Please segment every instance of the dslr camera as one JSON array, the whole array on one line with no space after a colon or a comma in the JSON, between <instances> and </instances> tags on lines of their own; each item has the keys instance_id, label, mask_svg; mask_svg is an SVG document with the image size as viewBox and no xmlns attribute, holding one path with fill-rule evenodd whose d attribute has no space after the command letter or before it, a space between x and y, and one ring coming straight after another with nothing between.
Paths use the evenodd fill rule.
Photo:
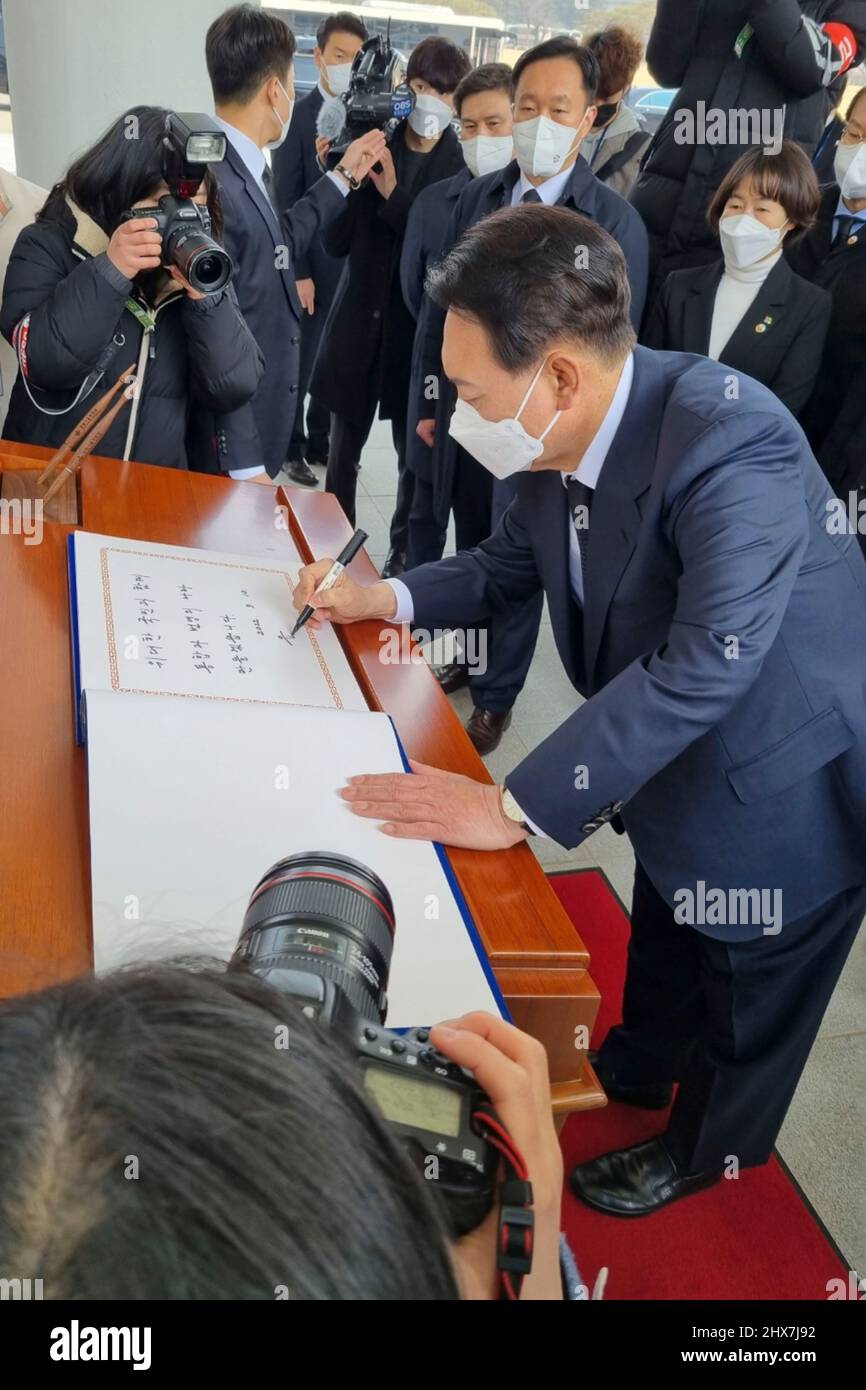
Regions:
<instances>
[{"instance_id":1,"label":"dslr camera","mask_svg":"<svg viewBox=\"0 0 866 1390\"><path fill-rule=\"evenodd\" d=\"M372 870L341 854L307 851L282 859L265 874L251 894L231 968L245 968L295 1001L307 1016L338 1034L357 1060L365 1088L405 1146L423 1177L432 1177L454 1236L475 1229L493 1205L499 1154L473 1123L473 1114L488 1098L469 1072L452 1062L429 1043L429 1030L420 1027L403 1033L385 1028L387 986L395 933L394 906L384 883Z\"/></svg>"},{"instance_id":2,"label":"dslr camera","mask_svg":"<svg viewBox=\"0 0 866 1390\"><path fill-rule=\"evenodd\" d=\"M340 97L324 103L320 111L317 126L318 133L332 141L327 162L329 167L335 166L350 143L371 130L383 129L388 140L400 122L408 117L414 107L414 95L405 80L405 58L391 47L389 34L376 35L366 40L355 57L348 90Z\"/></svg>"},{"instance_id":3,"label":"dslr camera","mask_svg":"<svg viewBox=\"0 0 866 1390\"><path fill-rule=\"evenodd\" d=\"M162 172L170 193L160 198L156 209L142 208L130 209L121 215L120 222L138 218L155 218L162 240L164 264L175 264L194 289L204 294L215 294L231 280L233 268L230 257L211 235L211 221L208 209L193 201L209 164L223 160L226 148L226 137L209 115L169 112L166 117L163 147Z\"/></svg>"}]
</instances>

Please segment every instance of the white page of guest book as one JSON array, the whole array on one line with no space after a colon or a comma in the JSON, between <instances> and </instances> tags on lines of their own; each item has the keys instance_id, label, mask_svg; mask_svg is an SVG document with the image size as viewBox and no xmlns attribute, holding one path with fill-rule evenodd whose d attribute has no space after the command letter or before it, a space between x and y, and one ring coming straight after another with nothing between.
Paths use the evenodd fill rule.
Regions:
<instances>
[{"instance_id":1,"label":"white page of guest book","mask_svg":"<svg viewBox=\"0 0 866 1390\"><path fill-rule=\"evenodd\" d=\"M474 1009L502 1011L490 970L476 946L475 929L463 914L436 848L428 842L392 838L382 833L377 822L355 816L337 792L353 774L404 770L396 734L387 714L190 700L135 694L121 700L108 691L86 691L94 952L97 971L133 961L201 953L227 958L233 952L251 892L268 869L286 855L312 849L344 853L378 873L392 896L397 927L389 990L388 1024L393 1027L421 1026Z\"/></svg>"},{"instance_id":2,"label":"white page of guest book","mask_svg":"<svg viewBox=\"0 0 866 1390\"><path fill-rule=\"evenodd\" d=\"M290 642L290 632L297 615L290 600L302 561L287 534L285 562L116 538L76 531L71 538L70 571L77 692L92 690L184 696L197 700L238 700L359 710L368 708L334 630L327 626L316 633L308 625Z\"/></svg>"}]
</instances>

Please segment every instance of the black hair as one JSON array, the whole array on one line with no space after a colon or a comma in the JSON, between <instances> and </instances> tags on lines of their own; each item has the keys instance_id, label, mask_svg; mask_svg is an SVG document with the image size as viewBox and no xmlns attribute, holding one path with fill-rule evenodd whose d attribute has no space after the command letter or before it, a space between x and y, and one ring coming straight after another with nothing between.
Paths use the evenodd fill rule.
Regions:
<instances>
[{"instance_id":1,"label":"black hair","mask_svg":"<svg viewBox=\"0 0 866 1390\"><path fill-rule=\"evenodd\" d=\"M507 64L491 62L479 66L468 73L460 82L455 91L454 99L456 115L460 115L463 102L468 98L483 92L502 90L510 97L511 93L511 69Z\"/></svg>"},{"instance_id":2,"label":"black hair","mask_svg":"<svg viewBox=\"0 0 866 1390\"><path fill-rule=\"evenodd\" d=\"M163 180L163 139L168 111L162 107L136 106L128 110L109 127L94 145L71 164L65 175L52 189L37 216L37 220L60 220L64 219L67 196L109 236L116 230L122 213L152 194ZM209 169L204 180L213 233L218 240L222 237L223 219L218 183Z\"/></svg>"},{"instance_id":3,"label":"black hair","mask_svg":"<svg viewBox=\"0 0 866 1390\"><path fill-rule=\"evenodd\" d=\"M336 14L327 16L319 25L316 31L316 44L323 51L331 35L338 32L350 34L358 38L363 42L369 37L368 31L361 19L348 11L342 11Z\"/></svg>"},{"instance_id":4,"label":"black hair","mask_svg":"<svg viewBox=\"0 0 866 1390\"><path fill-rule=\"evenodd\" d=\"M813 165L801 146L793 140L784 140L778 152L766 152L758 145L743 153L725 175L714 194L708 207L707 221L716 233L727 202L733 195L738 184L745 179L751 182L760 196L779 202L795 226L787 237L792 241L815 226L821 202L821 191Z\"/></svg>"},{"instance_id":5,"label":"black hair","mask_svg":"<svg viewBox=\"0 0 866 1390\"><path fill-rule=\"evenodd\" d=\"M244 105L251 101L265 82L272 77L284 80L295 53L296 43L292 30L279 16L246 3L231 7L213 21L207 31L205 47L207 68L216 103L231 101Z\"/></svg>"},{"instance_id":6,"label":"black hair","mask_svg":"<svg viewBox=\"0 0 866 1390\"><path fill-rule=\"evenodd\" d=\"M600 74L598 62L592 51L569 36L561 35L550 38L521 54L513 69L512 80L512 90L515 94L521 77L528 67L537 62L563 57L568 58L575 62L581 72L588 101L592 102L599 88Z\"/></svg>"},{"instance_id":7,"label":"black hair","mask_svg":"<svg viewBox=\"0 0 866 1390\"><path fill-rule=\"evenodd\" d=\"M364 1090L358 1068L332 1033L310 1021L286 998L244 972L198 961L193 969L161 964L79 979L0 1003L0 1273L5 1278L42 1278L45 1299L444 1300L460 1298L442 1219L426 1184Z\"/></svg>"},{"instance_id":8,"label":"black hair","mask_svg":"<svg viewBox=\"0 0 866 1390\"><path fill-rule=\"evenodd\" d=\"M426 289L437 305L477 321L486 333L495 357L507 370L518 371L533 366L556 341L569 340L580 342L604 361L612 363L622 358L634 345L635 337L629 317L630 291L625 257L615 239L593 220L565 208L528 205L497 210L467 230L444 259L428 273Z\"/></svg>"},{"instance_id":9,"label":"black hair","mask_svg":"<svg viewBox=\"0 0 866 1390\"><path fill-rule=\"evenodd\" d=\"M438 92L445 94L454 92L459 83L471 71L471 63L466 51L449 40L436 36L428 36L416 45L409 58L406 73L407 82L417 78L424 80Z\"/></svg>"}]
</instances>

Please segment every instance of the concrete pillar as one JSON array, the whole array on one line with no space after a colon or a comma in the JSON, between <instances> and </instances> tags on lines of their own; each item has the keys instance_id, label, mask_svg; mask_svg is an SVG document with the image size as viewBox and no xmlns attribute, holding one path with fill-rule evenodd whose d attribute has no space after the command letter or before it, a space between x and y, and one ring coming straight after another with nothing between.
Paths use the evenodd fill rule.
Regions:
<instances>
[{"instance_id":1,"label":"concrete pillar","mask_svg":"<svg viewBox=\"0 0 866 1390\"><path fill-rule=\"evenodd\" d=\"M64 173L72 159L89 147L108 125L133 104L159 105L183 110L211 112L212 102L204 55L204 38L210 22L231 4L229 0L37 0L5 0L3 5L17 174L47 188Z\"/></svg>"}]
</instances>

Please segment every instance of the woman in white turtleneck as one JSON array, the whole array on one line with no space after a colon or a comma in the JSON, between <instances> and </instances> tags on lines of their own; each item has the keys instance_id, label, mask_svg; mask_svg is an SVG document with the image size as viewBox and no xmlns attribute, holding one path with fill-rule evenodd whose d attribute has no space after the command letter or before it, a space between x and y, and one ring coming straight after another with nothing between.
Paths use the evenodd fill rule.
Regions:
<instances>
[{"instance_id":1,"label":"woman in white turtleneck","mask_svg":"<svg viewBox=\"0 0 866 1390\"><path fill-rule=\"evenodd\" d=\"M737 161L719 187L708 209L708 220L721 239L722 258L707 265L672 272L665 281L648 318L642 341L649 347L703 354L732 367L734 379L739 372L764 383L795 414L806 404L815 383L833 303L827 293L793 273L783 255L784 244L813 226L820 202L820 191L812 166L800 146L786 140L778 154L765 154L761 148L750 149Z\"/></svg>"}]
</instances>

